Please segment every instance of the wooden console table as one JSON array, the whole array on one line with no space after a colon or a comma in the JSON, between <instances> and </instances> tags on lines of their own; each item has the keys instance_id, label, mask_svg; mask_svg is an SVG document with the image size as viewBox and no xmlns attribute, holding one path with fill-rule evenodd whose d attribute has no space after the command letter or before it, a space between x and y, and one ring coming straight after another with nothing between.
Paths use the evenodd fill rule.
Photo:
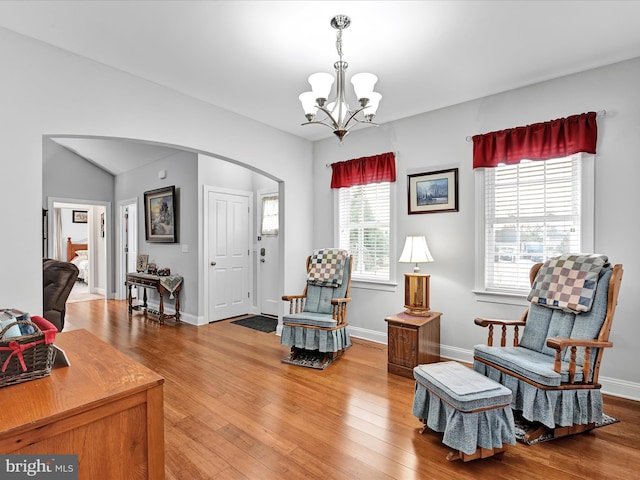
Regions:
<instances>
[{"instance_id":1,"label":"wooden console table","mask_svg":"<svg viewBox=\"0 0 640 480\"><path fill-rule=\"evenodd\" d=\"M161 480L165 478L164 447L163 378L148 368L138 363L85 330L75 330L57 334L55 345L63 349L72 366L53 368L51 376L0 388L0 453L7 454L78 455L78 480L109 479L138 479Z\"/></svg>"},{"instance_id":2,"label":"wooden console table","mask_svg":"<svg viewBox=\"0 0 640 480\"><path fill-rule=\"evenodd\" d=\"M414 379L413 368L420 364L440 362L440 323L441 313L429 311L426 316L414 316L403 312L384 318L388 325L388 372Z\"/></svg>"},{"instance_id":3,"label":"wooden console table","mask_svg":"<svg viewBox=\"0 0 640 480\"><path fill-rule=\"evenodd\" d=\"M178 323L180 320L180 305L179 296L183 281L182 277L176 276L169 276L165 277L142 273L126 273L126 284L128 288L128 311L130 315L134 309L139 310L143 310L158 316L159 323L163 324L165 319L175 319ZM147 288L155 288L159 295L159 310L155 311L147 308ZM164 304L163 295L168 292L175 297L175 313L171 315L164 312ZM143 304L132 305L132 286L141 287L143 290Z\"/></svg>"}]
</instances>

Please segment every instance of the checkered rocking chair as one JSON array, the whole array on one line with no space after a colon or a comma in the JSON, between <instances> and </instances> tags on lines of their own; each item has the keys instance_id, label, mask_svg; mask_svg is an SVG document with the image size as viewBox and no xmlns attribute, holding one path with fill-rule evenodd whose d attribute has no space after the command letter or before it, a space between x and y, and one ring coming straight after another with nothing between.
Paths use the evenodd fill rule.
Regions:
<instances>
[{"instance_id":1,"label":"checkered rocking chair","mask_svg":"<svg viewBox=\"0 0 640 480\"><path fill-rule=\"evenodd\" d=\"M609 337L623 273L622 265L610 266L605 255L563 255L534 265L530 272L532 290L528 298L530 305L519 321L509 321L475 318L475 324L488 328L488 343L474 346L474 369L508 387L512 392L512 409L537 426L526 437L525 441L532 441L543 435L559 437L591 430L602 419L603 405L598 377L604 349L612 346ZM493 346L493 333L496 326L501 332L500 346ZM507 331L513 328L513 346L507 346ZM525 327L520 340L519 327Z\"/></svg>"},{"instance_id":2,"label":"checkered rocking chair","mask_svg":"<svg viewBox=\"0 0 640 480\"><path fill-rule=\"evenodd\" d=\"M281 298L289 304L289 313L283 316L283 329L280 344L292 347L289 360L293 361L299 356L308 353L318 354L321 358L320 363L336 360L351 344L346 319L351 280L352 258L346 251L335 249L316 250L306 259L307 281L302 295L285 295Z\"/></svg>"}]
</instances>

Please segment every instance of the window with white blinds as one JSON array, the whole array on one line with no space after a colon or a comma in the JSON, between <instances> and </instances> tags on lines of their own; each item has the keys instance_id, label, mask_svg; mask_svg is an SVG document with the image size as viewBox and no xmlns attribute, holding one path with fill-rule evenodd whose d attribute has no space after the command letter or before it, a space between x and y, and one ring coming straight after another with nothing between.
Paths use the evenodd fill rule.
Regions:
<instances>
[{"instance_id":1,"label":"window with white blinds","mask_svg":"<svg viewBox=\"0 0 640 480\"><path fill-rule=\"evenodd\" d=\"M524 161L516 165L508 165L484 169L484 268L485 292L528 293L530 289L529 272L532 264L563 253L582 251L582 165L581 154L569 157L540 161Z\"/></svg>"},{"instance_id":2,"label":"window with white blinds","mask_svg":"<svg viewBox=\"0 0 640 480\"><path fill-rule=\"evenodd\" d=\"M353 280L389 281L390 277L390 182L382 182L373 184L361 185L338 189L338 224L339 247L348 250L353 257L353 269L352 276Z\"/></svg>"},{"instance_id":3,"label":"window with white blinds","mask_svg":"<svg viewBox=\"0 0 640 480\"><path fill-rule=\"evenodd\" d=\"M279 230L279 198L276 194L275 196L264 196L262 199L262 212L261 235L277 235Z\"/></svg>"}]
</instances>

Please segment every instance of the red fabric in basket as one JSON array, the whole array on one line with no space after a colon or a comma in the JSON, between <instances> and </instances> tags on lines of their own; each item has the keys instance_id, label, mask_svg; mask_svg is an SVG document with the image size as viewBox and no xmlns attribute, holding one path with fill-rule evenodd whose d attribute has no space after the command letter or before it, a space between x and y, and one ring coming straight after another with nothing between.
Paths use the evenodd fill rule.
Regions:
<instances>
[{"instance_id":1,"label":"red fabric in basket","mask_svg":"<svg viewBox=\"0 0 640 480\"><path fill-rule=\"evenodd\" d=\"M44 344L50 344L54 343L57 329L53 324L44 318L40 316L31 316L30 320L40 328L44 335Z\"/></svg>"},{"instance_id":2,"label":"red fabric in basket","mask_svg":"<svg viewBox=\"0 0 640 480\"><path fill-rule=\"evenodd\" d=\"M23 356L23 352L41 343L50 344L54 342L57 331L57 328L51 323L42 317L38 316L33 316L29 319L44 333L44 339L26 344L20 344L16 341L10 341L7 347L0 347L0 350L6 350L11 352L0 369L1 372L5 372L12 357L15 355L21 364L22 370L26 372L27 368Z\"/></svg>"}]
</instances>

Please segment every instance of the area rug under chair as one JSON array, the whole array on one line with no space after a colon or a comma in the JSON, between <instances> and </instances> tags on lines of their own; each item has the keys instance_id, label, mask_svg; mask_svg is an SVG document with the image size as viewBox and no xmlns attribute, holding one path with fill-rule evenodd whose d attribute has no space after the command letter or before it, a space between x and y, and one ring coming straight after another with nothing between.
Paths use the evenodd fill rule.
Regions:
<instances>
[{"instance_id":1,"label":"area rug under chair","mask_svg":"<svg viewBox=\"0 0 640 480\"><path fill-rule=\"evenodd\" d=\"M232 321L231 323L267 333L275 332L278 324L278 319L276 318L260 315L256 316L253 316Z\"/></svg>"},{"instance_id":2,"label":"area rug under chair","mask_svg":"<svg viewBox=\"0 0 640 480\"><path fill-rule=\"evenodd\" d=\"M307 351L303 352L300 352L295 355L291 355L282 359L283 363L299 366L323 370L329 366L334 360L331 356L319 351Z\"/></svg>"},{"instance_id":3,"label":"area rug under chair","mask_svg":"<svg viewBox=\"0 0 640 480\"><path fill-rule=\"evenodd\" d=\"M536 428L538 424L532 423L521 417L522 416L514 411L515 430L516 440L527 445L531 445L557 439L550 433L545 433L540 437L531 441L525 440L525 435L530 431ZM603 413L602 421L597 423L594 429L613 424L619 422L620 420ZM565 437L557 437L560 438L567 438Z\"/></svg>"}]
</instances>

